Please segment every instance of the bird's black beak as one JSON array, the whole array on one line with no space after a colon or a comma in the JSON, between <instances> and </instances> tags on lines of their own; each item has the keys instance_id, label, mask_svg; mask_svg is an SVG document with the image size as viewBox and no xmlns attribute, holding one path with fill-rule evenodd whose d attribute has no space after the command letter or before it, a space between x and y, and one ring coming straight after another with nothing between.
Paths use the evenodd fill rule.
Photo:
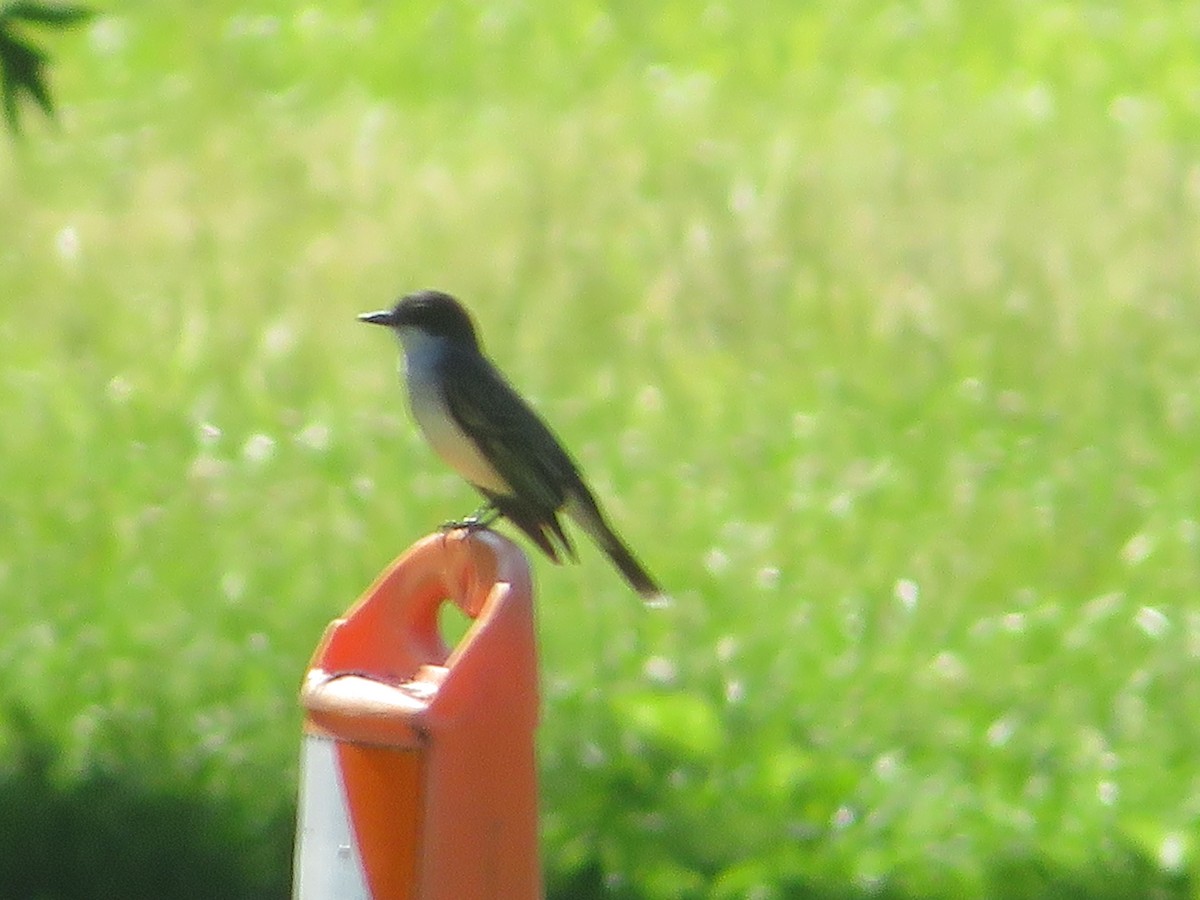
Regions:
<instances>
[{"instance_id":1,"label":"bird's black beak","mask_svg":"<svg viewBox=\"0 0 1200 900\"><path fill-rule=\"evenodd\" d=\"M359 321L373 324L389 326L393 325L395 322L393 311L389 310L382 310L373 312L363 313L357 317Z\"/></svg>"}]
</instances>

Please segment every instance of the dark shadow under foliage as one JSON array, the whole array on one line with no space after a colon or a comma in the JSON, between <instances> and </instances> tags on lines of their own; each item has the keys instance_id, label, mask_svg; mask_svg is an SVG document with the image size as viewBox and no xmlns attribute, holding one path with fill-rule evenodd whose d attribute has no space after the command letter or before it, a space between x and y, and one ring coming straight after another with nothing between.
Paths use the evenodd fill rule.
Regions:
<instances>
[{"instance_id":1,"label":"dark shadow under foliage","mask_svg":"<svg viewBox=\"0 0 1200 900\"><path fill-rule=\"evenodd\" d=\"M1102 865L1081 872L1057 867L1035 856L1018 856L1001 861L989 868L984 889L966 889L948 884L943 888L926 890L907 890L899 886L859 886L797 876L772 885L768 893L760 895L773 900L1192 900L1191 879L1168 876L1144 860L1131 856L1112 868ZM579 869L569 877L551 881L546 900L648 900L648 895L634 887L613 888L605 884L603 872L597 864ZM677 900L708 900L714 895L706 891L698 893L681 893ZM721 896L723 900L758 895L737 892Z\"/></svg>"},{"instance_id":2,"label":"dark shadow under foliage","mask_svg":"<svg viewBox=\"0 0 1200 900\"><path fill-rule=\"evenodd\" d=\"M124 774L96 774L72 780L55 778L56 754L51 743L22 711L10 709L2 721L15 750L0 767L0 900L191 900L205 898L270 900L290 897L294 808L282 808L261 830L249 835L239 811L189 796L145 787L134 770ZM802 872L777 872L766 895L774 900L961 900L977 895L994 900L1179 900L1193 897L1191 877L1166 873L1132 846L1116 840L1101 849L1082 868L1063 867L1027 848L1000 855L986 866L982 886L956 884L949 872L944 882L927 866L911 881L898 872L884 884L864 885ZM650 895L635 885L612 885L597 858L573 870L547 874L547 900L646 900ZM746 891L728 884L680 892L678 900L726 900L746 896Z\"/></svg>"},{"instance_id":3,"label":"dark shadow under foliage","mask_svg":"<svg viewBox=\"0 0 1200 900\"><path fill-rule=\"evenodd\" d=\"M136 782L136 774L96 774L70 781L53 777L56 755L50 742L36 732L24 715L9 715L4 724L15 727L18 753L0 766L0 898L18 900L182 900L186 898L281 898L290 897L292 810L283 810L263 833L250 836L233 824L240 821L235 812L194 798L149 789Z\"/></svg>"}]
</instances>

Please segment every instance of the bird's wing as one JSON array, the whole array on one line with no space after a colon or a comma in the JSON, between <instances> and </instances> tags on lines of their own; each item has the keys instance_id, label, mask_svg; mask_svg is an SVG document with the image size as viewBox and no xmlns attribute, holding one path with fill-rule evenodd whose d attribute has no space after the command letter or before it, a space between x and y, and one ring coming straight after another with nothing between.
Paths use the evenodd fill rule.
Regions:
<instances>
[{"instance_id":1,"label":"bird's wing","mask_svg":"<svg viewBox=\"0 0 1200 900\"><path fill-rule=\"evenodd\" d=\"M514 492L506 510L505 498L492 496L493 502L545 549L545 529L549 529L571 556L571 547L558 522L556 513L565 501L568 490L580 481L577 468L548 427L490 363L476 354L461 354L445 359L442 380L446 407L459 426L476 444L483 455Z\"/></svg>"}]
</instances>

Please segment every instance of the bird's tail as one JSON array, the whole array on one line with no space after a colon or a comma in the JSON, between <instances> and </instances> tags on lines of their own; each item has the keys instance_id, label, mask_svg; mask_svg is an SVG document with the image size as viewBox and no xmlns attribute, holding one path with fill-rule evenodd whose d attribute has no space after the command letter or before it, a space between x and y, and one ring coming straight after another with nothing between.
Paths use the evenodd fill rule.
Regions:
<instances>
[{"instance_id":1,"label":"bird's tail","mask_svg":"<svg viewBox=\"0 0 1200 900\"><path fill-rule=\"evenodd\" d=\"M607 523L596 502L586 488L580 486L570 491L564 510L596 543L646 603L657 604L666 601L666 594Z\"/></svg>"}]
</instances>

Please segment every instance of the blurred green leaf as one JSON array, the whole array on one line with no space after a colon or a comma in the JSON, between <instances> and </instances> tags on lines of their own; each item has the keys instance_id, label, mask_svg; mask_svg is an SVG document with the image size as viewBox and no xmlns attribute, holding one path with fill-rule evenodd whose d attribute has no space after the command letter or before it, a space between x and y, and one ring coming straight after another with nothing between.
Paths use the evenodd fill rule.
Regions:
<instances>
[{"instance_id":1,"label":"blurred green leaf","mask_svg":"<svg viewBox=\"0 0 1200 900\"><path fill-rule=\"evenodd\" d=\"M746 897L762 898L762 900L780 900L784 895L781 888L777 885L778 874L768 861L754 859L744 862L740 862L720 873L715 880L709 895L710 900L739 900Z\"/></svg>"},{"instance_id":2,"label":"blurred green leaf","mask_svg":"<svg viewBox=\"0 0 1200 900\"><path fill-rule=\"evenodd\" d=\"M755 785L765 796L782 797L790 797L798 790L812 782L827 777L826 771L811 754L797 748L785 747L776 752L766 755L756 772Z\"/></svg>"},{"instance_id":3,"label":"blurred green leaf","mask_svg":"<svg viewBox=\"0 0 1200 900\"><path fill-rule=\"evenodd\" d=\"M1185 830L1176 829L1154 817L1140 815L1125 817L1120 824L1120 830L1128 844L1153 865L1166 872L1177 872L1188 868L1195 854L1195 842L1192 834Z\"/></svg>"},{"instance_id":4,"label":"blurred green leaf","mask_svg":"<svg viewBox=\"0 0 1200 900\"><path fill-rule=\"evenodd\" d=\"M650 744L667 750L700 759L710 758L721 745L723 739L721 723L710 705L694 695L686 694L662 694L645 692L620 696L614 700L614 707L620 717L637 737Z\"/></svg>"},{"instance_id":5,"label":"blurred green leaf","mask_svg":"<svg viewBox=\"0 0 1200 900\"><path fill-rule=\"evenodd\" d=\"M699 896L705 885L705 878L701 873L676 863L672 860L651 859L651 863L637 871L637 882L639 891L646 900L676 900L682 898Z\"/></svg>"}]
</instances>

